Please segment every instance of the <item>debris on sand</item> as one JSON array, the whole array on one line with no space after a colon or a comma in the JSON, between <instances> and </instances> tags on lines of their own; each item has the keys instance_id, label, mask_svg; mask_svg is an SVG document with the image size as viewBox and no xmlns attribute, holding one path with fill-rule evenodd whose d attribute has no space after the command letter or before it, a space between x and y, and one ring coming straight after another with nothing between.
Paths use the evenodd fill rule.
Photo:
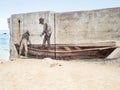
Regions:
<instances>
[{"instance_id":1,"label":"debris on sand","mask_svg":"<svg viewBox=\"0 0 120 90\"><path fill-rule=\"evenodd\" d=\"M57 60L54 60L50 58L44 58L42 61L44 65L48 66L49 67L62 66Z\"/></svg>"}]
</instances>

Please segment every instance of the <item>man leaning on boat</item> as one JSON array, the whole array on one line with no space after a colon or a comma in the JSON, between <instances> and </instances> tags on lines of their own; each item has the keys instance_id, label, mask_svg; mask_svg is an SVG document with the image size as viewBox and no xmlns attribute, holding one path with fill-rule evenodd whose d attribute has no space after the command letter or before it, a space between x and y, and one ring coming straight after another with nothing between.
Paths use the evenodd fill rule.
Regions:
<instances>
[{"instance_id":1,"label":"man leaning on boat","mask_svg":"<svg viewBox=\"0 0 120 90\"><path fill-rule=\"evenodd\" d=\"M29 56L27 55L28 51L28 41L30 45L31 43L29 39L29 35L30 36L28 29L22 36L21 40L20 41L19 56L19 58L22 52L24 46L25 50L24 54L25 52L25 57Z\"/></svg>"}]
</instances>

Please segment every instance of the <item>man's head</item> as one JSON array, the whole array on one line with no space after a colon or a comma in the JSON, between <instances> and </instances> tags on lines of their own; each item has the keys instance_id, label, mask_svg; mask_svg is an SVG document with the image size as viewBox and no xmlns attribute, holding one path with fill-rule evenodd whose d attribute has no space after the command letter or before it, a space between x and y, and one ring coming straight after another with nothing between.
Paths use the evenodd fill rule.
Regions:
<instances>
[{"instance_id":1,"label":"man's head","mask_svg":"<svg viewBox=\"0 0 120 90\"><path fill-rule=\"evenodd\" d=\"M28 29L26 32L26 35L30 36Z\"/></svg>"},{"instance_id":2,"label":"man's head","mask_svg":"<svg viewBox=\"0 0 120 90\"><path fill-rule=\"evenodd\" d=\"M39 24L44 24L44 18L40 18L39 20Z\"/></svg>"}]
</instances>

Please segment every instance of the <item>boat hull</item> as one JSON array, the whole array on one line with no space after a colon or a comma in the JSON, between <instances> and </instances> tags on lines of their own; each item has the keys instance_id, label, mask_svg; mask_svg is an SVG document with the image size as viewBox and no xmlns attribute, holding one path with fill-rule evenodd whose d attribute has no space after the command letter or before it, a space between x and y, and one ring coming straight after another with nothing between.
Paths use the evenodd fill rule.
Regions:
<instances>
[{"instance_id":1,"label":"boat hull","mask_svg":"<svg viewBox=\"0 0 120 90\"><path fill-rule=\"evenodd\" d=\"M50 49L49 49L46 47L42 47L42 45L38 44L34 45L36 44L32 45L28 45L28 57L33 58L46 58L61 59L65 60L74 59L82 59L80 58L88 59L93 58L97 59L98 57L98 59L102 58L102 59L107 57L110 53L116 49L116 47L114 46L105 46L101 45L97 46L92 45L92 46L76 45L71 45L63 44L65 45L61 44L57 45L58 44L52 44ZM19 47L21 47L17 44L15 44L15 46L17 50L17 51L19 55ZM24 49L23 49L22 53L23 57L25 55L24 53Z\"/></svg>"}]
</instances>

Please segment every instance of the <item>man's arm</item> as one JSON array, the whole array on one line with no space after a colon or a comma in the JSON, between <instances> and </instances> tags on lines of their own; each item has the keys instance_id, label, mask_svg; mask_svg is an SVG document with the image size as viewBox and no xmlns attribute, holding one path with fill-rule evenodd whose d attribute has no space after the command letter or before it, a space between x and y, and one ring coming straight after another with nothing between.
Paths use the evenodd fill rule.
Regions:
<instances>
[{"instance_id":1,"label":"man's arm","mask_svg":"<svg viewBox=\"0 0 120 90\"><path fill-rule=\"evenodd\" d=\"M31 46L31 42L29 38L29 41L28 41Z\"/></svg>"}]
</instances>

